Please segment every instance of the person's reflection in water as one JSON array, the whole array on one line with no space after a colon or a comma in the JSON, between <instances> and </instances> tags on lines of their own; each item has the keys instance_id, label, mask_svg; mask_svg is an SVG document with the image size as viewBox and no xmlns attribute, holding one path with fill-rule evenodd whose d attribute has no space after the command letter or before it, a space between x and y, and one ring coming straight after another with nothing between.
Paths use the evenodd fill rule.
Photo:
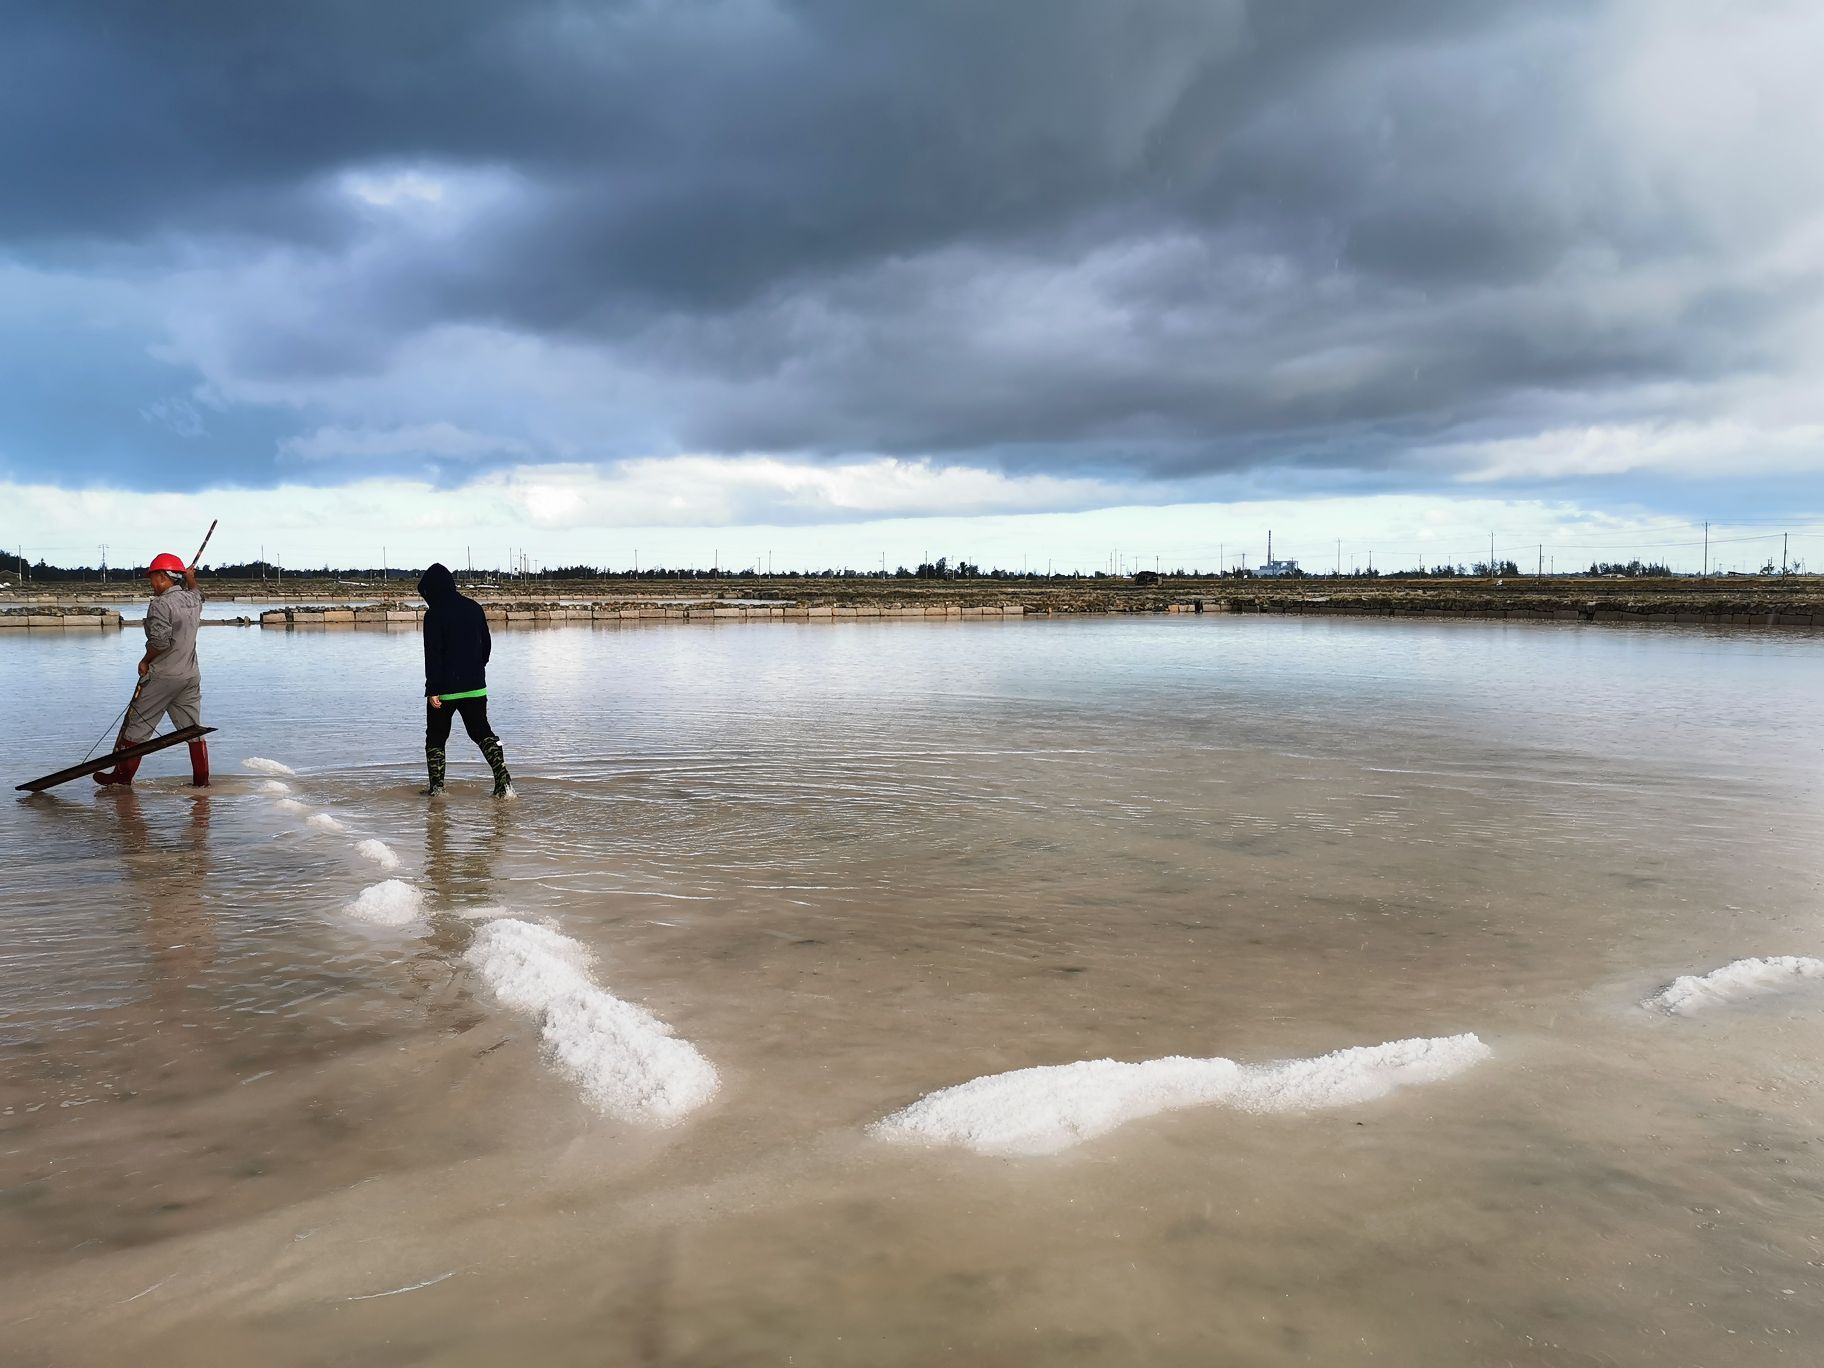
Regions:
<instances>
[{"instance_id":1,"label":"person's reflection in water","mask_svg":"<svg viewBox=\"0 0 1824 1368\"><path fill-rule=\"evenodd\" d=\"M467 811L454 823L446 806L436 805L426 810L424 877L434 905L453 914L434 919L430 941L438 952L455 957L466 949L470 930L463 913L478 908L497 905L496 874L511 814L506 806L495 804L479 811Z\"/></svg>"},{"instance_id":2,"label":"person's reflection in water","mask_svg":"<svg viewBox=\"0 0 1824 1368\"><path fill-rule=\"evenodd\" d=\"M459 822L452 822L448 808L441 806L427 809L425 876L438 904L454 909L487 904L494 900L495 870L504 843L509 817L508 810L496 804L476 812L465 812Z\"/></svg>"},{"instance_id":3,"label":"person's reflection in water","mask_svg":"<svg viewBox=\"0 0 1824 1368\"><path fill-rule=\"evenodd\" d=\"M216 955L215 927L206 907L206 883L210 868L209 848L210 798L206 795L186 796L190 814L181 834L170 840L157 839L148 822L138 794L127 788L111 796L119 817L119 837L126 880L141 896L152 1002L181 1014L209 1004L197 991Z\"/></svg>"}]
</instances>

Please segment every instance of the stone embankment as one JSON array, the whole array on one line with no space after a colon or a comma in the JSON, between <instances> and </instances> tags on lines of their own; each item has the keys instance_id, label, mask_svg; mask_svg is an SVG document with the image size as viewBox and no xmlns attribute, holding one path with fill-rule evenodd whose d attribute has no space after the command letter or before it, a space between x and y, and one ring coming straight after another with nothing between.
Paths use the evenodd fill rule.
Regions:
<instances>
[{"instance_id":1,"label":"stone embankment","mask_svg":"<svg viewBox=\"0 0 1824 1368\"><path fill-rule=\"evenodd\" d=\"M1824 576L1637 579L1550 577L1536 580L1236 579L1166 577L1157 584L1114 579L1001 579L929 581L851 577L834 579L782 577L668 581L588 580L520 585L464 584L495 624L510 625L708 621L899 619L998 619L1064 615L1236 613L1386 617L1496 618L1541 622L1732 624L1774 627L1824 627ZM255 583L204 580L211 604L246 603L249 616L228 620L286 629L349 627L416 628L423 606L408 595L349 600L349 587L326 581L292 583L281 607ZM61 630L122 625L119 607L143 608L143 591L129 600L118 587L68 585L0 610L0 626Z\"/></svg>"},{"instance_id":2,"label":"stone embankment","mask_svg":"<svg viewBox=\"0 0 1824 1368\"><path fill-rule=\"evenodd\" d=\"M1812 593L1670 591L1638 593L1568 593L1533 590L1458 591L1433 589L1424 591L1238 592L1188 597L1171 603L1169 612L1505 619L1525 621L1802 627L1824 626L1824 596Z\"/></svg>"},{"instance_id":3,"label":"stone embankment","mask_svg":"<svg viewBox=\"0 0 1824 1368\"><path fill-rule=\"evenodd\" d=\"M1059 583L1036 585L955 582L914 587L879 583L768 585L784 592L776 600L757 595L744 600L638 597L550 600L509 600L481 597L488 620L503 624L618 623L649 621L841 620L893 618L958 619L1107 614L1222 613L1507 619L1540 622L1728 624L1785 627L1824 627L1824 582L1808 580L1722 582L1672 581L1621 584L1597 580L1456 584L1447 582L1167 581L1159 585ZM424 610L413 603L387 606L291 607L262 613L262 626L416 626Z\"/></svg>"},{"instance_id":4,"label":"stone embankment","mask_svg":"<svg viewBox=\"0 0 1824 1368\"><path fill-rule=\"evenodd\" d=\"M621 623L647 621L841 620L867 618L998 618L1023 616L1027 610L1019 604L970 605L952 604L909 605L855 604L737 604L717 603L671 604L492 602L484 604L484 614L491 623L532 625L566 623ZM295 628L362 627L411 627L422 623L423 607L347 607L325 608L305 606L266 610L259 618L261 627Z\"/></svg>"},{"instance_id":5,"label":"stone embankment","mask_svg":"<svg viewBox=\"0 0 1824 1368\"><path fill-rule=\"evenodd\" d=\"M75 630L118 629L122 624L122 615L116 610L87 606L69 606L49 604L0 608L0 629L51 631Z\"/></svg>"}]
</instances>

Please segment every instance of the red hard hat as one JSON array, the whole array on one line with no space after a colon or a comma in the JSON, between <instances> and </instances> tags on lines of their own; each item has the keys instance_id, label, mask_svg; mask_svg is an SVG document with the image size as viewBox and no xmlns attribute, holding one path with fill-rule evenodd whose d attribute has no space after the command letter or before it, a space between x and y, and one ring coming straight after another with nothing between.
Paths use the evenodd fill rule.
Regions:
<instances>
[{"instance_id":1,"label":"red hard hat","mask_svg":"<svg viewBox=\"0 0 1824 1368\"><path fill-rule=\"evenodd\" d=\"M157 571L180 575L185 571L184 563L173 554L167 552L156 555L152 560L148 568L148 574Z\"/></svg>"}]
</instances>

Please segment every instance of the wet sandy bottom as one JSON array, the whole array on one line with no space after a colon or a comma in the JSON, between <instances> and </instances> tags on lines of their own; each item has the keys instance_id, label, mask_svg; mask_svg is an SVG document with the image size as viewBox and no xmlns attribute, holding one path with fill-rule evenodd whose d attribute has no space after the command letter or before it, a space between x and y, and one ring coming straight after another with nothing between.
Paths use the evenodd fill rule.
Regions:
<instances>
[{"instance_id":1,"label":"wet sandy bottom","mask_svg":"<svg viewBox=\"0 0 1824 1368\"><path fill-rule=\"evenodd\" d=\"M1732 751L1673 745L1619 757L1596 743L1528 730L1496 738L1433 711L1319 728L1298 704L1174 695L1036 699L980 682L942 708L872 710L813 698L784 730L735 728L738 744L700 745L692 714L631 751L573 735L569 755L526 739L520 803L491 805L472 770L428 813L399 761L302 770L289 814L250 776L200 801L163 779L131 801L83 794L13 814L7 894L35 911L0 962L0 1333L29 1362L267 1363L1065 1363L1796 1363L1824 1330L1820 1095L1824 994L1800 991L1677 1020L1639 1005L1673 976L1753 953L1818 953L1815 791L1751 730ZM983 1074L1081 1059L1221 1055L1253 1063L1473 1029L1493 1054L1464 1076L1358 1106L1288 1117L1205 1108L1142 1119L1057 1156L1016 1160L872 1141L864 1127L927 1093ZM463 961L481 907L551 924L593 951L595 979L694 1042L722 1076L717 1098L670 1129L602 1115L541 1049L538 1022L501 1006ZM409 928L361 926L343 909L385 873L353 852L361 838L386 841L430 911ZM1625 690L1607 704L1610 727L1631 727ZM656 691L628 703L648 721L668 706Z\"/></svg>"}]
</instances>

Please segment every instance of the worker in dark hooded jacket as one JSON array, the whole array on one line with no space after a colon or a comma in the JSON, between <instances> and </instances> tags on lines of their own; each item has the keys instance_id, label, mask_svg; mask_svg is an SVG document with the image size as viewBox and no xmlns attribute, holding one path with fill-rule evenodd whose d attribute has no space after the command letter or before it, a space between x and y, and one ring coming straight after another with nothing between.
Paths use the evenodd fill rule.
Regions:
<instances>
[{"instance_id":1,"label":"worker in dark hooded jacket","mask_svg":"<svg viewBox=\"0 0 1824 1368\"><path fill-rule=\"evenodd\" d=\"M451 710L460 714L469 737L477 744L493 773L495 799L515 796L500 740L491 729L487 714L486 666L491 652L491 637L482 607L459 592L451 570L437 562L425 572L417 587L426 602L423 631L427 709L426 754L430 782L423 795L434 796L443 791L446 771L445 747L451 730Z\"/></svg>"}]
</instances>

